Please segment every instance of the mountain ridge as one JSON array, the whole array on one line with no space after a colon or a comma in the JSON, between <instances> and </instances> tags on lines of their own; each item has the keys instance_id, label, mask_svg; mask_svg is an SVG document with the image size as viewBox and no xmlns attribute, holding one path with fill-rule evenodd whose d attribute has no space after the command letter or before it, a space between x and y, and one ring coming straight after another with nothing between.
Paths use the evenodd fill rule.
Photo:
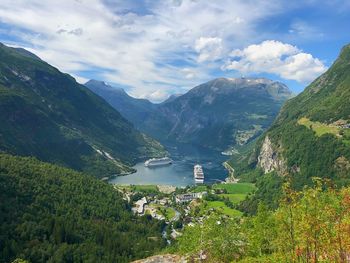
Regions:
<instances>
[{"instance_id":1,"label":"mountain ridge","mask_svg":"<svg viewBox=\"0 0 350 263\"><path fill-rule=\"evenodd\" d=\"M135 130L132 124L123 118L120 114L101 98L82 85L78 84L70 75L62 73L57 69L45 62L15 49L0 45L0 119L2 123L0 130L0 150L8 153L26 156L35 156L44 161L52 162L102 177L109 175L134 171L130 166L140 159L155 155L159 152L164 151L160 144Z\"/></svg>"},{"instance_id":2,"label":"mountain ridge","mask_svg":"<svg viewBox=\"0 0 350 263\"><path fill-rule=\"evenodd\" d=\"M174 142L198 144L221 151L225 150L236 144L243 144L256 138L258 134L270 124L283 102L292 96L291 91L283 83L262 78L218 78L192 88L186 93L178 96L174 96L159 104L153 104L147 100L146 110L139 115L140 107L132 104L140 102L140 99L133 98L128 104L119 102L122 100L119 91L115 91L114 95L102 91L103 86L93 88L91 84L86 85L92 90L107 100L111 105L122 113L127 119L131 120L138 129L165 143ZM220 139L214 142L208 143L218 131ZM249 125L239 125L244 121L239 119L242 114L248 121ZM132 108L133 115L126 111L127 107ZM256 112L250 112L250 108L256 108ZM106 91L112 87L104 87ZM245 104L239 104L241 99ZM254 121L250 119L261 119ZM220 145L215 148L215 144ZM209 132L205 133L206 128ZM215 126L210 128L211 124ZM243 112L240 108L244 108ZM196 137L200 137L197 141Z\"/></svg>"},{"instance_id":3,"label":"mountain ridge","mask_svg":"<svg viewBox=\"0 0 350 263\"><path fill-rule=\"evenodd\" d=\"M349 59L350 55L350 45L346 45L340 53L338 58L328 70L316 79L301 93L285 103L272 125L259 139L254 149L245 155L229 161L230 165L235 169L235 175L243 180L256 182L259 189L255 197L243 206L256 209L258 201L262 200L274 207L280 193L283 182L288 181L294 189L300 190L307 185L312 185L314 177L319 177L330 181L339 188L350 184L350 67Z\"/></svg>"}]
</instances>

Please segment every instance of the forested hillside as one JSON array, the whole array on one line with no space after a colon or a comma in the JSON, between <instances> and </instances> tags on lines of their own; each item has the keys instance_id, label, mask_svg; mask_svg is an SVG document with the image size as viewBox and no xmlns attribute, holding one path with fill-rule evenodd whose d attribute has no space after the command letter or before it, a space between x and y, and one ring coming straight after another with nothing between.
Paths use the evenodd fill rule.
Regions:
<instances>
[{"instance_id":1,"label":"forested hillside","mask_svg":"<svg viewBox=\"0 0 350 263\"><path fill-rule=\"evenodd\" d=\"M301 190L304 186L312 184L312 177L318 177L330 179L338 187L350 184L350 66L349 62L350 56L350 45L346 45L342 50L338 58L330 68L307 87L302 93L286 102L272 126L258 141L255 148L251 152L240 158L232 159L229 163L235 170L235 176L239 177L244 181L256 182L259 189L255 196L242 205L243 210L251 212L256 210L258 202L263 200L271 207L277 208L277 200L281 193L281 185L286 179L290 180L292 187Z\"/></svg>"},{"instance_id":2,"label":"forested hillside","mask_svg":"<svg viewBox=\"0 0 350 263\"><path fill-rule=\"evenodd\" d=\"M61 72L27 51L8 47L0 43L0 151L23 156L34 156L44 161L52 162L101 177L133 171L129 166L138 160L162 153L163 149L159 143L139 132L113 108L101 98L90 91L84 86L79 84L70 76Z\"/></svg>"},{"instance_id":3,"label":"forested hillside","mask_svg":"<svg viewBox=\"0 0 350 263\"><path fill-rule=\"evenodd\" d=\"M33 158L15 157L1 153L0 161L0 262L10 262L16 258L22 258L33 262L128 262L133 259L145 257L159 250L165 245L161 235L162 223L147 217L137 217L133 216L127 204L113 187L94 178L62 167L41 162Z\"/></svg>"}]
</instances>

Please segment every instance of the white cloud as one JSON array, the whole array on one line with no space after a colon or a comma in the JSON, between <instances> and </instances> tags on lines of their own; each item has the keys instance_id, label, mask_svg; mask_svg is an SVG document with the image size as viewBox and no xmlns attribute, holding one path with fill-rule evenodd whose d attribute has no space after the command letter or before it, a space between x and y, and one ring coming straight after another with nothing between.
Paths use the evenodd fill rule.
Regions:
<instances>
[{"instance_id":1,"label":"white cloud","mask_svg":"<svg viewBox=\"0 0 350 263\"><path fill-rule=\"evenodd\" d=\"M228 51L242 46L249 41L261 41L261 34L257 34L256 26L261 20L285 10L281 1L247 1L233 0L211 1L195 1L191 0L175 1L156 0L150 1L90 0L73 1L69 0L53 1L31 0L0 0L0 23L8 25L1 30L2 35L10 34L12 39L20 39L17 43L33 52L49 63L66 72L73 74L77 77L86 77L83 71L93 72L95 78L130 87L130 93L134 96L155 97L162 90L167 93L192 87L214 77L212 71L217 71L222 63L218 58L227 57ZM187 67L188 72L181 71Z\"/></svg>"},{"instance_id":2,"label":"white cloud","mask_svg":"<svg viewBox=\"0 0 350 263\"><path fill-rule=\"evenodd\" d=\"M218 60L221 56L223 51L222 40L221 38L215 37L201 37L196 40L195 45L195 50L199 53L198 62L211 61Z\"/></svg>"},{"instance_id":3,"label":"white cloud","mask_svg":"<svg viewBox=\"0 0 350 263\"><path fill-rule=\"evenodd\" d=\"M89 79L75 75L76 74L71 74L75 79L78 83L83 84L85 84Z\"/></svg>"},{"instance_id":4,"label":"white cloud","mask_svg":"<svg viewBox=\"0 0 350 263\"><path fill-rule=\"evenodd\" d=\"M294 35L300 39L310 39L314 40L317 39L322 38L325 36L321 29L320 29L309 24L304 21L297 19L299 20L296 20L291 23L290 28L288 32L292 35Z\"/></svg>"},{"instance_id":5,"label":"white cloud","mask_svg":"<svg viewBox=\"0 0 350 263\"><path fill-rule=\"evenodd\" d=\"M193 69L188 68L184 68L180 71L184 74L185 79L191 79L195 78L197 74L196 73Z\"/></svg>"},{"instance_id":6,"label":"white cloud","mask_svg":"<svg viewBox=\"0 0 350 263\"><path fill-rule=\"evenodd\" d=\"M168 92L167 92L163 89L164 90L159 89L149 94L146 94L143 96L142 97L146 98L152 101L159 102L161 102L167 99L169 96Z\"/></svg>"},{"instance_id":7,"label":"white cloud","mask_svg":"<svg viewBox=\"0 0 350 263\"><path fill-rule=\"evenodd\" d=\"M236 70L243 74L252 73L273 73L285 79L294 80L302 83L306 83L311 81L326 70L325 65L318 59L313 57L311 54L305 53L295 46L272 40L268 40L258 44L251 45L243 49L237 49L231 52L231 56L233 59L227 62L223 67L223 69L230 70Z\"/></svg>"}]
</instances>

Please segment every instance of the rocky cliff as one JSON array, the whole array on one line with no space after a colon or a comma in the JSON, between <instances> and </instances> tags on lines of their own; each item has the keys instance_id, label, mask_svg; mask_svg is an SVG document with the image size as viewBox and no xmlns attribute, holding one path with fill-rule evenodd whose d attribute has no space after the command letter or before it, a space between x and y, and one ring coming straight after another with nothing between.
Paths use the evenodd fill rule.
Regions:
<instances>
[{"instance_id":1,"label":"rocky cliff","mask_svg":"<svg viewBox=\"0 0 350 263\"><path fill-rule=\"evenodd\" d=\"M275 171L280 175L282 175L282 176L287 174L287 166L283 158L280 153L276 150L271 141L269 137L270 136L266 136L262 145L259 156L258 157L258 166L263 170L265 174L270 172Z\"/></svg>"}]
</instances>

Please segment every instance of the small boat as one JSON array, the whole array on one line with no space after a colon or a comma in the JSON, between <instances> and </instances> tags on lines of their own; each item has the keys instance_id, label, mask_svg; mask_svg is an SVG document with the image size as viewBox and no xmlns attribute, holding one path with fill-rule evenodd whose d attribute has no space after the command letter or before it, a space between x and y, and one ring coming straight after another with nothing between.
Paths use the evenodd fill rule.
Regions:
<instances>
[{"instance_id":1,"label":"small boat","mask_svg":"<svg viewBox=\"0 0 350 263\"><path fill-rule=\"evenodd\" d=\"M159 166L168 165L172 164L172 159L169 158L169 157L166 157L162 158L153 158L148 160L143 164L147 167L152 167Z\"/></svg>"},{"instance_id":2,"label":"small boat","mask_svg":"<svg viewBox=\"0 0 350 263\"><path fill-rule=\"evenodd\" d=\"M195 183L202 183L200 184L204 183L204 175L203 170L201 165L197 164L194 167L194 175Z\"/></svg>"}]
</instances>

